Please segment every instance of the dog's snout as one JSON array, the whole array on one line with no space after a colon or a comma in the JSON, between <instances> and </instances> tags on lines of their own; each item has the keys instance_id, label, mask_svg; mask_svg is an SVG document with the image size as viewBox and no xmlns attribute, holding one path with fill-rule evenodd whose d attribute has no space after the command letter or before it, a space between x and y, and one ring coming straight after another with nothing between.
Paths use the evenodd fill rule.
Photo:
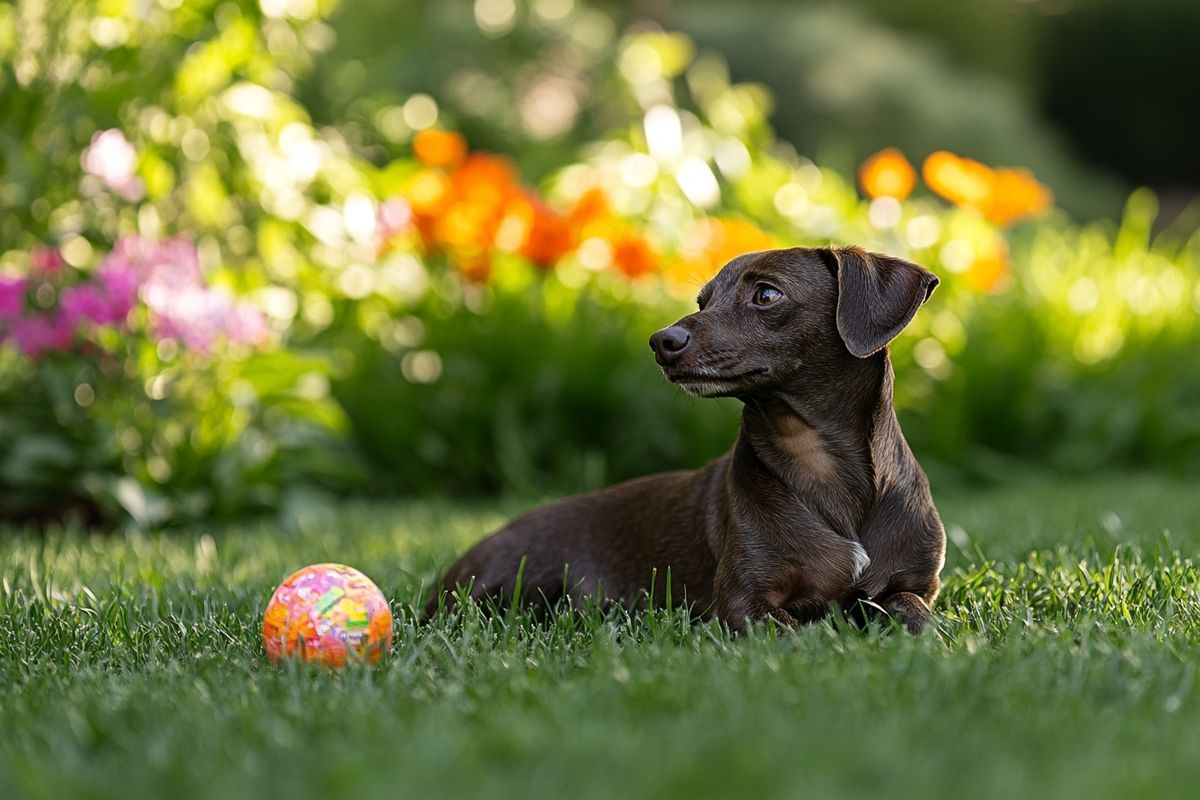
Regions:
<instances>
[{"instance_id":1,"label":"dog's snout","mask_svg":"<svg viewBox=\"0 0 1200 800\"><path fill-rule=\"evenodd\" d=\"M654 334L650 339L650 346L655 353L657 362L662 365L667 365L676 361L691 342L691 334L684 328L678 325L672 325Z\"/></svg>"}]
</instances>

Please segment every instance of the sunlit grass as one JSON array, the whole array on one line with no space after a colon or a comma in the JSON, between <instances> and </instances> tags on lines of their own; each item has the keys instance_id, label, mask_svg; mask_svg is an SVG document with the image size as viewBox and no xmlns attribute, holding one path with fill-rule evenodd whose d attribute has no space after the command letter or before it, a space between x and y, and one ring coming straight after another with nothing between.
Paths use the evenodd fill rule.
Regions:
<instances>
[{"instance_id":1,"label":"sunlit grass","mask_svg":"<svg viewBox=\"0 0 1200 800\"><path fill-rule=\"evenodd\" d=\"M590 610L537 624L526 619L486 620L471 612L419 628L412 610L440 565L524 504L458 505L448 501L345 506L287 529L267 521L163 535L87 535L78 531L7 531L0 542L0 797L269 796L540 796L829 796L851 792L933 796L1160 797L1184 793L1200 776L1200 713L1194 664L1200 654L1200 572L1191 557L1200 542L1200 500L1190 484L1114 477L1090 484L1057 483L938 498L952 538L941 609L943 642L878 628L862 632L821 624L791 635L763 627L740 639L672 612L629 617ZM269 668L259 642L260 613L275 582L298 565L332 559L355 564L373 577L398 609L395 653L381 668L333 674L297 667Z\"/></svg>"}]
</instances>

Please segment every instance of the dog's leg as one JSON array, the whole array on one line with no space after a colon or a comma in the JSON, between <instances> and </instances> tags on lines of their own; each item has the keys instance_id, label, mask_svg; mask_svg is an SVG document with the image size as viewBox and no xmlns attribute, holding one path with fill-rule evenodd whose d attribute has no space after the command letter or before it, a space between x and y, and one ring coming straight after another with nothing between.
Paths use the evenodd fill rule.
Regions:
<instances>
[{"instance_id":1,"label":"dog's leg","mask_svg":"<svg viewBox=\"0 0 1200 800\"><path fill-rule=\"evenodd\" d=\"M767 619L771 619L789 628L798 628L802 623L790 611L760 595L743 595L733 599L726 598L719 603L717 616L735 632L740 632L750 625Z\"/></svg>"},{"instance_id":2,"label":"dog's leg","mask_svg":"<svg viewBox=\"0 0 1200 800\"><path fill-rule=\"evenodd\" d=\"M793 628L821 618L851 593L871 561L860 542L842 537L820 524L810 523L785 554L762 546L753 534L727 543L726 550L718 564L714 582L714 591L717 603L717 616L735 630L768 617Z\"/></svg>"},{"instance_id":3,"label":"dog's leg","mask_svg":"<svg viewBox=\"0 0 1200 800\"><path fill-rule=\"evenodd\" d=\"M903 624L910 634L919 635L929 626L933 624L933 614L930 608L920 596L910 592L898 592L883 599L880 604L887 612Z\"/></svg>"}]
</instances>

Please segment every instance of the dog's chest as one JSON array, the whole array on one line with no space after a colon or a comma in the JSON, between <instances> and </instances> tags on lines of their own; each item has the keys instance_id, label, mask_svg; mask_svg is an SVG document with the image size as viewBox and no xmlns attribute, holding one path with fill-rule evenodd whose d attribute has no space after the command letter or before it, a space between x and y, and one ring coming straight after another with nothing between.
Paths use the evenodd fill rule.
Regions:
<instances>
[{"instance_id":1,"label":"dog's chest","mask_svg":"<svg viewBox=\"0 0 1200 800\"><path fill-rule=\"evenodd\" d=\"M818 431L801 420L793 417L786 417L776 422L777 434L775 449L781 462L778 467L788 473L789 477L800 482L826 482L834 480L838 474L837 466L835 460L826 447Z\"/></svg>"}]
</instances>

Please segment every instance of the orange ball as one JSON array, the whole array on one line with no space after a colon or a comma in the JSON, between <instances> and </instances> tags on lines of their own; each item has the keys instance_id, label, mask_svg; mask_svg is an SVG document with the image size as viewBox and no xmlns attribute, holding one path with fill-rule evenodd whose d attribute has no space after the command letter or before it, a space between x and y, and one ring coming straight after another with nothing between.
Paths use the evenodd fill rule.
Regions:
<instances>
[{"instance_id":1,"label":"orange ball","mask_svg":"<svg viewBox=\"0 0 1200 800\"><path fill-rule=\"evenodd\" d=\"M272 664L286 657L294 657L306 662L316 662L331 667L340 667L348 662L375 663L390 648L392 641L392 619L388 602L377 586L361 572L346 565L325 563L304 567L286 578L276 589L269 602L263 619L263 644Z\"/></svg>"}]
</instances>

